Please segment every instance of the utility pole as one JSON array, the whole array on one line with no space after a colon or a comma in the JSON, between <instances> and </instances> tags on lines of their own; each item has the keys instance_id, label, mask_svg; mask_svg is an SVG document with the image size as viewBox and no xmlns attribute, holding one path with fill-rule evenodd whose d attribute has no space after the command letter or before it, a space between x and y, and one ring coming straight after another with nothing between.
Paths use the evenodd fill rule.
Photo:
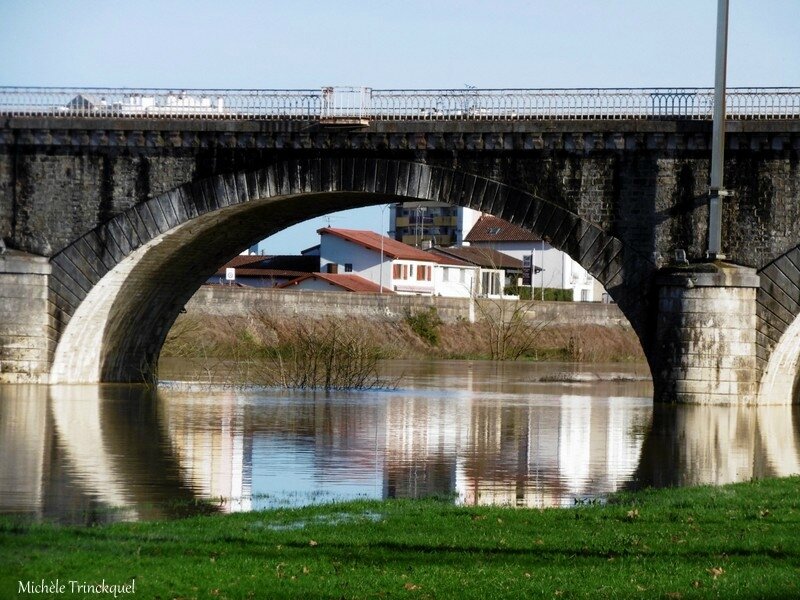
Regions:
<instances>
[{"instance_id":1,"label":"utility pole","mask_svg":"<svg viewBox=\"0 0 800 600\"><path fill-rule=\"evenodd\" d=\"M385 209L390 206L387 204L381 207L380 228L379 226L380 238L380 252L379 275L379 294L383 294L383 282L384 260L384 236L383 221L384 213Z\"/></svg>"},{"instance_id":2,"label":"utility pole","mask_svg":"<svg viewBox=\"0 0 800 600\"><path fill-rule=\"evenodd\" d=\"M709 197L708 246L707 258L711 260L726 259L722 249L721 229L722 225L722 199L729 194L723 187L723 169L725 138L727 39L728 21L728 10L729 0L718 0L716 46L715 79L711 167Z\"/></svg>"},{"instance_id":3,"label":"utility pole","mask_svg":"<svg viewBox=\"0 0 800 600\"><path fill-rule=\"evenodd\" d=\"M529 273L530 280L530 284L531 300L535 300L535 288L534 284L535 268L535 246L533 246L531 250L530 257L530 275Z\"/></svg>"}]
</instances>

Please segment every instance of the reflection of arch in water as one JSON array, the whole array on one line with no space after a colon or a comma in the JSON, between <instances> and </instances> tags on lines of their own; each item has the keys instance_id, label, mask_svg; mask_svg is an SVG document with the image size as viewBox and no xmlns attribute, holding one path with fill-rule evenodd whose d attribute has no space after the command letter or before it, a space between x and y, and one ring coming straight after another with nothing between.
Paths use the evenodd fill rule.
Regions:
<instances>
[{"instance_id":1,"label":"reflection of arch in water","mask_svg":"<svg viewBox=\"0 0 800 600\"><path fill-rule=\"evenodd\" d=\"M100 391L98 386L56 386L51 391L51 413L53 417L60 447L73 467L76 478L87 492L109 507L122 510L122 517L133 521L139 517L131 492L126 488L124 475L119 469L114 456L109 452L106 446L101 413Z\"/></svg>"},{"instance_id":2,"label":"reflection of arch in water","mask_svg":"<svg viewBox=\"0 0 800 600\"><path fill-rule=\"evenodd\" d=\"M770 476L785 476L800 473L800 438L797 425L800 409L792 405L749 407L720 407L700 405L656 405L654 409L653 427L647 438L636 473L635 486L651 485L656 487L712 484L719 485Z\"/></svg>"},{"instance_id":3,"label":"reflection of arch in water","mask_svg":"<svg viewBox=\"0 0 800 600\"><path fill-rule=\"evenodd\" d=\"M145 517L152 518L168 515L174 510L181 511L180 502L192 500L192 496L177 478L177 468L173 457L164 452L165 445L159 433L149 391L141 386L113 386L82 385L78 386L50 386L50 411L54 422L58 448L66 457L78 484L86 494L111 508L121 511L117 516L129 520Z\"/></svg>"},{"instance_id":4,"label":"reflection of arch in water","mask_svg":"<svg viewBox=\"0 0 800 600\"><path fill-rule=\"evenodd\" d=\"M771 407L767 406L759 407L755 410L758 429L756 448L755 472L757 476L764 476L783 477L791 475L800 474L800 407L796 406ZM764 465L760 464L763 456Z\"/></svg>"},{"instance_id":5,"label":"reflection of arch in water","mask_svg":"<svg viewBox=\"0 0 800 600\"><path fill-rule=\"evenodd\" d=\"M245 439L242 406L233 392L206 393L202 399L195 394L184 395L180 392L160 390L158 394L158 404L161 417L160 425L170 443L171 450L179 466L182 480L197 497L223 500L219 509L227 513L250 510L252 503L250 470L252 461L251 452L252 443L250 439Z\"/></svg>"}]
</instances>

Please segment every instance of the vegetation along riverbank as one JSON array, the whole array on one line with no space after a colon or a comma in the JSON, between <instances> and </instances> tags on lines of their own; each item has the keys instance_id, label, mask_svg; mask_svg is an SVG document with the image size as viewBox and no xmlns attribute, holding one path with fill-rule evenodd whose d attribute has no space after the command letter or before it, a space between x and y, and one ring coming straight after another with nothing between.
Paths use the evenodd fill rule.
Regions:
<instances>
[{"instance_id":1,"label":"vegetation along riverbank","mask_svg":"<svg viewBox=\"0 0 800 600\"><path fill-rule=\"evenodd\" d=\"M576 598L795 598L800 596L800 477L791 477L724 486L641 491L613 496L607 505L581 504L569 509L529 509L454 506L450 500L408 500L370 501L224 515L203 516L167 522L120 523L89 528L27 523L8 516L0 518L0 597L15 597L21 581L100 582L123 585L135 582L136 598Z\"/></svg>"},{"instance_id":2,"label":"vegetation along riverbank","mask_svg":"<svg viewBox=\"0 0 800 600\"><path fill-rule=\"evenodd\" d=\"M181 315L170 332L162 351L162 356L197 358L239 359L287 352L303 342L305 332L341 331L370 347L382 358L407 358L529 360L547 360L593 362L622 362L645 361L638 339L631 328L618 325L531 323L509 317L504 321L487 319L474 323L463 320L444 324L434 309L407 313L404 318L377 320L330 316L315 318L307 315L275 316L264 311L232 316L189 314Z\"/></svg>"}]
</instances>

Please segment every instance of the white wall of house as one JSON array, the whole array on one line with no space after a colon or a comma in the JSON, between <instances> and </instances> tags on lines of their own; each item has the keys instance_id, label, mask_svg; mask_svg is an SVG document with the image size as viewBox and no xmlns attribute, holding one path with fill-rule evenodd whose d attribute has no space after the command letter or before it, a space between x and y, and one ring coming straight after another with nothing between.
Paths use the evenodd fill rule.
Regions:
<instances>
[{"instance_id":1,"label":"white wall of house","mask_svg":"<svg viewBox=\"0 0 800 600\"><path fill-rule=\"evenodd\" d=\"M464 238L471 230L483 213L479 211L466 207L458 207L458 212L457 216L458 222L456 233L456 245L459 246L464 244Z\"/></svg>"},{"instance_id":2,"label":"white wall of house","mask_svg":"<svg viewBox=\"0 0 800 600\"><path fill-rule=\"evenodd\" d=\"M430 262L397 259L392 261L392 268L391 289L399 294L416 294L433 295L435 292L435 279L436 263Z\"/></svg>"},{"instance_id":3,"label":"white wall of house","mask_svg":"<svg viewBox=\"0 0 800 600\"><path fill-rule=\"evenodd\" d=\"M383 271L383 286L388 287L391 279L391 259L384 255L382 266L380 252L362 246L330 234L322 234L321 238L320 251L320 272L328 272L328 264L334 263L338 265L338 273L351 272L379 284L381 280L381 271ZM347 270L349 264L352 270Z\"/></svg>"},{"instance_id":4,"label":"white wall of house","mask_svg":"<svg viewBox=\"0 0 800 600\"><path fill-rule=\"evenodd\" d=\"M322 272L328 272L328 265L332 263L338 265L338 274L351 272L401 294L435 294L435 289L433 272L436 265L433 261L421 261L394 259L384 255L382 263L380 250L365 247L330 234L321 236L320 259L320 268ZM395 277L395 265L399 266L400 277ZM420 267L424 267L423 278L419 279Z\"/></svg>"},{"instance_id":5,"label":"white wall of house","mask_svg":"<svg viewBox=\"0 0 800 600\"><path fill-rule=\"evenodd\" d=\"M469 297L477 294L477 278L479 275L479 268L467 266L438 265L434 270L434 286L436 295L447 297Z\"/></svg>"},{"instance_id":6,"label":"white wall of house","mask_svg":"<svg viewBox=\"0 0 800 600\"><path fill-rule=\"evenodd\" d=\"M403 259L392 259L384 255L382 263L380 251L328 234L322 234L320 249L320 268L322 272L329 272L329 264L336 264L338 273L353 273L400 294L440 295L445 297L498 296L502 295L505 273L502 269L494 270L465 265L442 265L435 262ZM327 282L306 280L295 289L327 290L331 288Z\"/></svg>"},{"instance_id":7,"label":"white wall of house","mask_svg":"<svg viewBox=\"0 0 800 600\"><path fill-rule=\"evenodd\" d=\"M600 297L595 295L595 286L596 280L581 266L565 253L562 252L564 259L565 289L573 289L573 301L599 301Z\"/></svg>"},{"instance_id":8,"label":"white wall of house","mask_svg":"<svg viewBox=\"0 0 800 600\"><path fill-rule=\"evenodd\" d=\"M534 275L533 284L534 289L548 288L573 289L573 301L601 301L596 291L595 281L587 271L567 254L542 241L537 242L509 242L491 243L477 242L470 244L475 247L489 247L520 260L525 256L533 255L533 262L534 266L543 270Z\"/></svg>"}]
</instances>

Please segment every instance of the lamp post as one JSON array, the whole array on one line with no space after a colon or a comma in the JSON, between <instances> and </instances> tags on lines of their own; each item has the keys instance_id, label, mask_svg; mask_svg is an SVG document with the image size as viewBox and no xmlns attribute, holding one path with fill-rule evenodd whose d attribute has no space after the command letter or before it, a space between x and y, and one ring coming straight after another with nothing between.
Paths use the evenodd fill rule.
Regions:
<instances>
[{"instance_id":1,"label":"lamp post","mask_svg":"<svg viewBox=\"0 0 800 600\"><path fill-rule=\"evenodd\" d=\"M729 194L723 187L723 169L726 105L725 89L726 84L727 41L728 19L728 0L718 0L716 43L715 79L711 167L709 197L708 246L707 256L710 260L725 259L722 251L721 228L722 222L721 199Z\"/></svg>"},{"instance_id":2,"label":"lamp post","mask_svg":"<svg viewBox=\"0 0 800 600\"><path fill-rule=\"evenodd\" d=\"M379 275L379 293L383 295L383 286L384 254L384 230L383 223L384 211L389 207L389 203L381 206L381 212L379 232L380 234L380 252Z\"/></svg>"}]
</instances>

